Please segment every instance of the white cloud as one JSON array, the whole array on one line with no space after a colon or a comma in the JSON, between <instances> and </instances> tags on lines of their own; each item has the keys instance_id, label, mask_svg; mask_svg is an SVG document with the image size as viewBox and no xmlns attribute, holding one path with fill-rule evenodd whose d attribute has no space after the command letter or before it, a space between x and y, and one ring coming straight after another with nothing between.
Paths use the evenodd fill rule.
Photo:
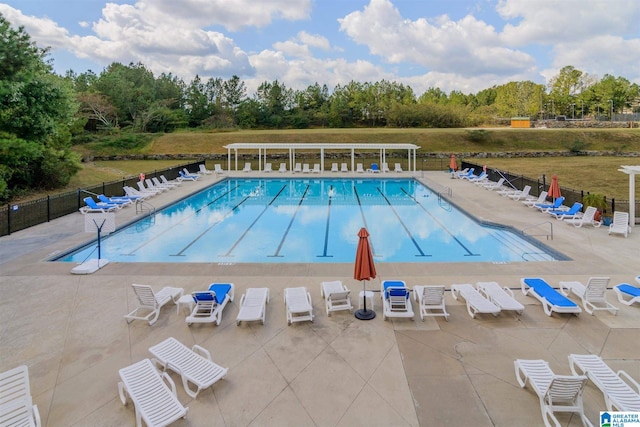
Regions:
<instances>
[{"instance_id":1,"label":"white cloud","mask_svg":"<svg viewBox=\"0 0 640 427\"><path fill-rule=\"evenodd\" d=\"M502 35L504 42L513 46L522 46L530 44L552 44L587 40L597 34L627 35L637 37L640 18L640 3L636 0L589 0L588 2L571 0L558 1L554 0L537 0L533 5L531 1L523 0L501 0L497 6L496 11L506 20L518 20L515 24L510 23L505 25Z\"/></svg>"},{"instance_id":2,"label":"white cloud","mask_svg":"<svg viewBox=\"0 0 640 427\"><path fill-rule=\"evenodd\" d=\"M262 0L258 2L250 0L141 0L136 3L136 8L154 17L155 22L165 19L181 25L204 27L212 25L220 25L231 31L236 31L246 27L264 27L272 23L273 19L282 19L294 21L309 18L312 6L311 0Z\"/></svg>"},{"instance_id":3,"label":"white cloud","mask_svg":"<svg viewBox=\"0 0 640 427\"><path fill-rule=\"evenodd\" d=\"M140 62L155 72L172 72L188 81L196 75L250 75L254 72L249 63L248 56L237 46L233 40L218 32L188 27L180 27L166 15L159 21L152 20L157 14L150 14L139 7L145 4L141 1L134 6L125 4L119 5L110 2L102 9L103 17L91 26L96 36L69 36L68 32L49 19L27 16L8 6L0 5L0 11L15 25L24 25L26 30L41 47L49 46L54 50L68 50L80 58L88 58L105 66L115 61L123 63Z\"/></svg>"},{"instance_id":4,"label":"white cloud","mask_svg":"<svg viewBox=\"0 0 640 427\"><path fill-rule=\"evenodd\" d=\"M469 15L458 21L453 21L447 16L443 15L431 21L422 18L414 21L404 19L389 0L371 0L364 10L351 13L340 20L340 28L357 43L366 45L371 53L390 63L413 63L439 73L453 73L469 78L478 74L494 74L509 75L527 70L535 64L534 58L529 54L503 46L499 35L493 27Z\"/></svg>"},{"instance_id":5,"label":"white cloud","mask_svg":"<svg viewBox=\"0 0 640 427\"><path fill-rule=\"evenodd\" d=\"M322 50L326 51L330 50L330 45L329 40L325 37L320 35L310 34L305 31L300 31L297 36L298 40L303 43L310 46L322 49Z\"/></svg>"}]
</instances>

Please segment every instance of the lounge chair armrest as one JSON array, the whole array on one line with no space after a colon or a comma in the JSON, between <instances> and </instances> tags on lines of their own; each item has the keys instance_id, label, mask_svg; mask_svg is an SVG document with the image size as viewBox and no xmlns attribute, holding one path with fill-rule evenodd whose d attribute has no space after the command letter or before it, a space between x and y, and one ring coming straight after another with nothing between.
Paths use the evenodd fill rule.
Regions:
<instances>
[{"instance_id":1,"label":"lounge chair armrest","mask_svg":"<svg viewBox=\"0 0 640 427\"><path fill-rule=\"evenodd\" d=\"M38 408L37 409L37 405L33 404L32 407L33 414L36 427L41 427L41 420Z\"/></svg>"},{"instance_id":2,"label":"lounge chair armrest","mask_svg":"<svg viewBox=\"0 0 640 427\"><path fill-rule=\"evenodd\" d=\"M176 396L177 396L176 388L175 384L167 372L163 372L161 377L167 384L170 388L173 395Z\"/></svg>"},{"instance_id":3,"label":"lounge chair armrest","mask_svg":"<svg viewBox=\"0 0 640 427\"><path fill-rule=\"evenodd\" d=\"M123 405L127 406L127 398L126 391L124 385L125 384L121 381L119 382L118 383L118 391L120 399Z\"/></svg>"},{"instance_id":4,"label":"lounge chair armrest","mask_svg":"<svg viewBox=\"0 0 640 427\"><path fill-rule=\"evenodd\" d=\"M640 394L640 384L633 379L630 375L623 370L618 370L617 375L635 388L636 393Z\"/></svg>"},{"instance_id":5,"label":"lounge chair armrest","mask_svg":"<svg viewBox=\"0 0 640 427\"><path fill-rule=\"evenodd\" d=\"M198 345L194 345L192 348L192 351L197 354L209 360L210 361L212 361L212 359L209 351L202 347Z\"/></svg>"},{"instance_id":6,"label":"lounge chair armrest","mask_svg":"<svg viewBox=\"0 0 640 427\"><path fill-rule=\"evenodd\" d=\"M504 292L506 292L513 298L515 298L515 296L512 290L509 288L505 286L505 287L502 288L506 291Z\"/></svg>"}]
</instances>

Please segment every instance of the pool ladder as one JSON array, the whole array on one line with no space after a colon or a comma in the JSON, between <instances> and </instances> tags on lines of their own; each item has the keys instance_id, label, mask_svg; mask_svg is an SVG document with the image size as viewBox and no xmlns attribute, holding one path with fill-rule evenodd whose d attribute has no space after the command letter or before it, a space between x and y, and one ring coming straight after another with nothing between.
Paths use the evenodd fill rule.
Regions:
<instances>
[{"instance_id":1,"label":"pool ladder","mask_svg":"<svg viewBox=\"0 0 640 427\"><path fill-rule=\"evenodd\" d=\"M138 199L135 204L136 208L136 215L141 214L147 213L150 216L155 215L156 208L152 205L151 204L140 199Z\"/></svg>"},{"instance_id":2,"label":"pool ladder","mask_svg":"<svg viewBox=\"0 0 640 427\"><path fill-rule=\"evenodd\" d=\"M547 241L548 240L553 240L553 223L549 221L545 221L540 223L529 226L522 229L521 232L523 235L530 236L545 236ZM548 224L549 228L548 231L545 232L541 234L531 234L526 232L527 230L537 228L535 229L540 228Z\"/></svg>"}]
</instances>

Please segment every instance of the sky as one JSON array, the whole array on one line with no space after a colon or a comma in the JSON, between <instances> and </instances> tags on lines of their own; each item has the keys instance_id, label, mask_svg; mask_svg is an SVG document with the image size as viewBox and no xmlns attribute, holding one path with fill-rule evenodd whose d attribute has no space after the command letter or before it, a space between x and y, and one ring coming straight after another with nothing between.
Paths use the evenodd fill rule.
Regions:
<instances>
[{"instance_id":1,"label":"sky","mask_svg":"<svg viewBox=\"0 0 640 427\"><path fill-rule=\"evenodd\" d=\"M636 0L136 0L11 0L0 3L0 13L15 27L22 26L40 48L49 47L54 70L61 75L70 70L80 73L90 70L99 75L110 63L142 63L155 74L172 73L188 83L197 75L201 78L240 76L251 94L262 82L278 80L293 89L303 89L317 82L332 88L352 82L376 82L384 79L411 86L417 96L432 87L451 92L475 93L491 86L526 80L546 85L567 64L597 79L609 74L640 84L640 1Z\"/></svg>"}]
</instances>

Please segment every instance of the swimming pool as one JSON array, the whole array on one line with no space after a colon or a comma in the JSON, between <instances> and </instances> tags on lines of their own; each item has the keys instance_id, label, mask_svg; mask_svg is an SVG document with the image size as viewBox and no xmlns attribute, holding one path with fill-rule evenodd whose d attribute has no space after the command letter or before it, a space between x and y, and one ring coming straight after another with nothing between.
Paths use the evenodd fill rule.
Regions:
<instances>
[{"instance_id":1,"label":"swimming pool","mask_svg":"<svg viewBox=\"0 0 640 427\"><path fill-rule=\"evenodd\" d=\"M481 224L414 179L329 179L325 178L311 179L251 179L229 178L102 238L101 257L116 262L265 263L350 263L354 261L360 227L366 227L370 234L370 241L376 262L515 262L556 260L557 255L505 227ZM57 261L78 262L97 257L96 246L95 242L61 257Z\"/></svg>"}]
</instances>

